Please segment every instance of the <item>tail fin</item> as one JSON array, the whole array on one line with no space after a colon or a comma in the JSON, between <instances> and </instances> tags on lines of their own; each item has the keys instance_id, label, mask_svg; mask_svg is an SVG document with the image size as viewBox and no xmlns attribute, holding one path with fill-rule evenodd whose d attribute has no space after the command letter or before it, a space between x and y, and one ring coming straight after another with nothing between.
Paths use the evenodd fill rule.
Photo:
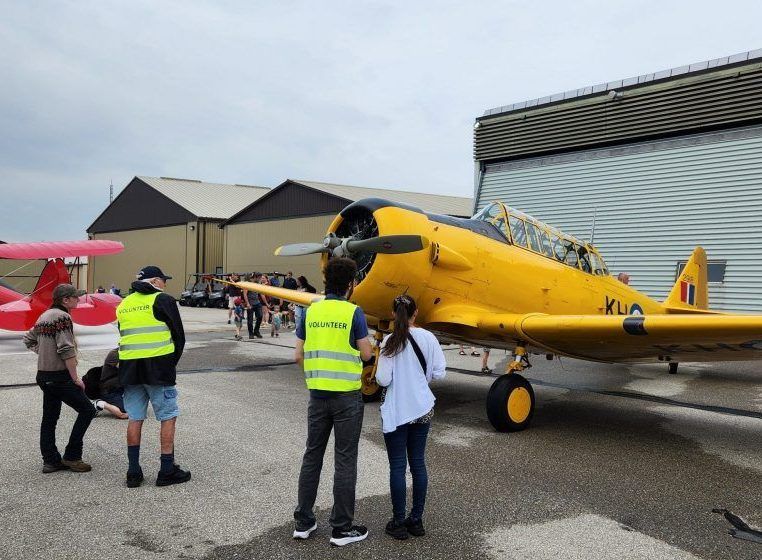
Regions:
<instances>
[{"instance_id":1,"label":"tail fin","mask_svg":"<svg viewBox=\"0 0 762 560\"><path fill-rule=\"evenodd\" d=\"M53 259L48 261L46 265L41 273L30 299L32 307L47 308L52 304L52 294L53 290L58 284L70 282L70 277L62 259Z\"/></svg>"},{"instance_id":2,"label":"tail fin","mask_svg":"<svg viewBox=\"0 0 762 560\"><path fill-rule=\"evenodd\" d=\"M687 263L680 274L664 304L668 312L699 312L708 310L707 262L705 250L701 247L696 247Z\"/></svg>"}]
</instances>

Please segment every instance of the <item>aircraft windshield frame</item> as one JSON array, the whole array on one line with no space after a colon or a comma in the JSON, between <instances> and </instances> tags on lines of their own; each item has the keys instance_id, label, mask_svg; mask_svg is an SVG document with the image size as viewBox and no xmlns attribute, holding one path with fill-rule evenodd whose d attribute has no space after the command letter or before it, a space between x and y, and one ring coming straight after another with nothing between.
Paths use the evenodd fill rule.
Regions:
<instances>
[{"instance_id":1,"label":"aircraft windshield frame","mask_svg":"<svg viewBox=\"0 0 762 560\"><path fill-rule=\"evenodd\" d=\"M490 224L504 236L508 243L593 275L608 275L608 270L604 260L596 248L592 245L563 232L525 213L510 207L499 201L492 201L470 218Z\"/></svg>"}]
</instances>

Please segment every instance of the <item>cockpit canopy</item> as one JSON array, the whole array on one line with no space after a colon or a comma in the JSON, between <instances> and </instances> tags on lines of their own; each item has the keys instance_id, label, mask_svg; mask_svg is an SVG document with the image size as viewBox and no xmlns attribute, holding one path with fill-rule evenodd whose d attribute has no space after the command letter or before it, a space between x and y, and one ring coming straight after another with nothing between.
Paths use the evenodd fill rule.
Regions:
<instances>
[{"instance_id":1,"label":"cockpit canopy","mask_svg":"<svg viewBox=\"0 0 762 560\"><path fill-rule=\"evenodd\" d=\"M590 274L607 275L608 271L604 261L595 247L542 222L522 212L506 206L499 202L492 202L471 218L488 223L494 227L500 232L507 242L547 257L552 258L571 267L580 269Z\"/></svg>"}]
</instances>

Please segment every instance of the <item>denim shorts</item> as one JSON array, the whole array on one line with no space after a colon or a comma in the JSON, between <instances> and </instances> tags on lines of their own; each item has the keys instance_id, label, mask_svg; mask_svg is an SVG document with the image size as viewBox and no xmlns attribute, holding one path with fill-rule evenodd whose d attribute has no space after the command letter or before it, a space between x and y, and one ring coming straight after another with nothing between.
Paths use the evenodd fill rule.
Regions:
<instances>
[{"instance_id":1,"label":"denim shorts","mask_svg":"<svg viewBox=\"0 0 762 560\"><path fill-rule=\"evenodd\" d=\"M160 421L169 420L178 416L179 412L177 401L178 394L176 386L144 385L125 385L124 390L124 406L130 420L141 421L146 419L148 403L150 400L156 419Z\"/></svg>"}]
</instances>

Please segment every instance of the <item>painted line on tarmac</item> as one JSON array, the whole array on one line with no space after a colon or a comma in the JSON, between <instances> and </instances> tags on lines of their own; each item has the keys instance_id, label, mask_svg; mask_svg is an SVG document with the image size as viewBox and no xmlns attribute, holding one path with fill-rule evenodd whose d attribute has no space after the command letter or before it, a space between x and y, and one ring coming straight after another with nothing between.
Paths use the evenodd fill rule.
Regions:
<instances>
[{"instance_id":1,"label":"painted line on tarmac","mask_svg":"<svg viewBox=\"0 0 762 560\"><path fill-rule=\"evenodd\" d=\"M239 366L223 366L204 368L193 368L178 370L176 374L180 375L217 372L225 373L230 372L250 372L262 370L267 370L276 367L295 364L295 361L283 361L264 364L247 365ZM17 384L10 384L0 385L0 390L14 389L21 388L36 387L38 383L21 383Z\"/></svg>"},{"instance_id":2,"label":"painted line on tarmac","mask_svg":"<svg viewBox=\"0 0 762 560\"><path fill-rule=\"evenodd\" d=\"M274 367L289 365L294 365L296 361L283 361L264 364L256 364L236 366L222 366L203 368L193 368L178 370L177 375L183 375L199 373L205 373L218 372L222 373L233 372L250 372L264 370L268 370Z\"/></svg>"}]
</instances>

